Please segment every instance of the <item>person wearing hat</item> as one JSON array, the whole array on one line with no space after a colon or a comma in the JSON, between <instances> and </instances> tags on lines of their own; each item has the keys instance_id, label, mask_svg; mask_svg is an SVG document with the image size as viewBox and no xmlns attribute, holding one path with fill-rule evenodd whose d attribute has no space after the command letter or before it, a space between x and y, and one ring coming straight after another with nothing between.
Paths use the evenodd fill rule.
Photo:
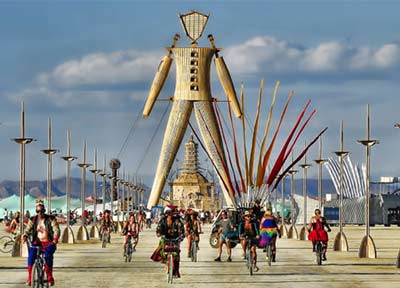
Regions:
<instances>
[{"instance_id":1,"label":"person wearing hat","mask_svg":"<svg viewBox=\"0 0 400 288\"><path fill-rule=\"evenodd\" d=\"M265 211L263 218L261 219L260 228L260 238L259 247L264 248L266 248L269 243L271 243L272 249L272 262L276 262L276 240L277 236L281 237L278 227L276 218L272 215L272 209L268 207Z\"/></svg>"},{"instance_id":2,"label":"person wearing hat","mask_svg":"<svg viewBox=\"0 0 400 288\"><path fill-rule=\"evenodd\" d=\"M201 224L198 218L198 212L195 211L191 209L188 213L188 217L186 219L185 227L187 239L188 247L188 252L187 257L190 257L190 252L192 241L196 241L197 247L200 239L199 238L199 234L202 233Z\"/></svg>"},{"instance_id":3,"label":"person wearing hat","mask_svg":"<svg viewBox=\"0 0 400 288\"><path fill-rule=\"evenodd\" d=\"M156 259L159 254L165 262L166 256L164 252L165 244L165 239L176 239L180 237L183 239L185 235L184 225L183 224L175 206L169 205L164 209L164 217L160 221L157 227L156 232L157 237L161 237L158 248L153 252L151 259ZM180 254L178 251L177 255L174 259L174 269L173 274L175 278L180 278L179 266L180 262ZM178 250L180 251L178 243Z\"/></svg>"},{"instance_id":4,"label":"person wearing hat","mask_svg":"<svg viewBox=\"0 0 400 288\"><path fill-rule=\"evenodd\" d=\"M47 276L48 283L53 286L55 281L52 273L53 269L53 258L60 235L60 229L55 217L47 214L43 202L39 201L36 205L36 213L38 214L30 219L27 224L23 236L23 240L25 243L29 235L32 237L32 246L39 246L44 249L45 265L45 269ZM26 284L30 286L32 279L32 271L36 256L36 247L29 247L28 256L28 278Z\"/></svg>"},{"instance_id":5,"label":"person wearing hat","mask_svg":"<svg viewBox=\"0 0 400 288\"><path fill-rule=\"evenodd\" d=\"M251 213L250 210L246 210L243 216L238 228L239 236L241 240L241 244L243 252L242 257L244 259L246 259L246 247L249 241L251 241L251 247L253 258L254 268L255 273L260 269L257 266L257 253L256 249L258 244L259 238L259 231L257 221L254 214Z\"/></svg>"}]
</instances>

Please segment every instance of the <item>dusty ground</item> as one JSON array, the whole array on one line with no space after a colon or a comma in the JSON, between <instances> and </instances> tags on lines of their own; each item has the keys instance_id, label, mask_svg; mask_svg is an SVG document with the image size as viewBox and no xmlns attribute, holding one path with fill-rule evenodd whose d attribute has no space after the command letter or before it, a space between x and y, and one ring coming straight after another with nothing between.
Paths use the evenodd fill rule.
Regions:
<instances>
[{"instance_id":1,"label":"dusty ground","mask_svg":"<svg viewBox=\"0 0 400 288\"><path fill-rule=\"evenodd\" d=\"M233 263L225 262L227 256L224 251L222 264L213 261L217 251L209 246L208 241L210 226L206 226L200 245L199 263L192 263L186 256L186 240L182 244L183 249L181 269L182 278L175 281L173 285L188 287L242 287L248 283L253 287L400 287L400 270L395 267L398 250L400 246L400 227L373 227L371 233L378 250L378 259L358 259L358 250L364 231L362 227L345 227L345 233L349 242L350 252L328 252L328 261L321 266L315 264L314 255L311 251L310 242L290 239L279 239L277 262L271 267L266 266L264 254L259 250L259 262L260 271L250 277L244 261L240 259L241 251L238 247L233 250ZM122 256L122 236L112 235L112 244L103 250L98 240L91 240L72 245L60 244L55 255L55 269L56 287L161 287L168 286L166 282L166 270L162 264L152 262L149 258L158 241L153 230L145 230L141 235L140 241L131 263L124 263ZM12 258L8 255L0 254L0 287L23 287L27 276L26 267L26 258ZM329 235L332 240L336 234L338 229L334 229ZM5 227L0 227L3 232Z\"/></svg>"}]
</instances>

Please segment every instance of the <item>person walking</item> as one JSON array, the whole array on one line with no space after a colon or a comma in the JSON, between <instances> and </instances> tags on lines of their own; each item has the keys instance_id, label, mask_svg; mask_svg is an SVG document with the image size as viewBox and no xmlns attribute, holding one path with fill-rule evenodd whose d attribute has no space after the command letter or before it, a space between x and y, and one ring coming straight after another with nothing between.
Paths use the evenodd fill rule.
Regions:
<instances>
[{"instance_id":1,"label":"person walking","mask_svg":"<svg viewBox=\"0 0 400 288\"><path fill-rule=\"evenodd\" d=\"M234 227L231 220L228 217L227 210L226 212L225 210L221 212L222 219L221 221L221 225L218 231L219 238L218 247L218 257L213 260L219 262L221 261L222 249L223 244L225 244L227 249L228 258L227 259L228 262L232 262L231 255L231 245L230 240L228 236L229 232L233 231Z\"/></svg>"}]
</instances>

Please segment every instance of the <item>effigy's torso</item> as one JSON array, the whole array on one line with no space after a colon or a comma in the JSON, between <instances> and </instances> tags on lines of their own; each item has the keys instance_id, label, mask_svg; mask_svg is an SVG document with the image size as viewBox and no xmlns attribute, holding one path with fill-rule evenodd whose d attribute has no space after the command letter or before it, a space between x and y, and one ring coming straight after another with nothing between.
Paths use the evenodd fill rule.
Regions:
<instances>
[{"instance_id":1,"label":"effigy's torso","mask_svg":"<svg viewBox=\"0 0 400 288\"><path fill-rule=\"evenodd\" d=\"M210 67L211 61L217 49L210 48L192 47L178 47L171 49L176 63L176 84L174 96L174 100L181 100L202 101L211 99L210 76Z\"/></svg>"}]
</instances>

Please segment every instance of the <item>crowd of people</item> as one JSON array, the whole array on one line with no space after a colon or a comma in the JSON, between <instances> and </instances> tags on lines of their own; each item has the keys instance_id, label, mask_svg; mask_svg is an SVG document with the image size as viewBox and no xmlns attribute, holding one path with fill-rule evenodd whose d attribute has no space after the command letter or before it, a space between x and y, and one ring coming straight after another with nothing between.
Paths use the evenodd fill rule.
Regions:
<instances>
[{"instance_id":1,"label":"crowd of people","mask_svg":"<svg viewBox=\"0 0 400 288\"><path fill-rule=\"evenodd\" d=\"M160 215L153 215L150 210L142 209L129 213L127 218L124 222L120 232L123 237L122 251L125 257L128 238L132 239L133 251L135 251L139 241L139 236L145 227L150 230L152 223L157 223L156 234L160 239L157 247L151 256L151 260L166 263L166 243L172 240L176 241L173 275L176 279L180 277L179 265L181 256L179 242L187 237L187 256L189 257L193 241L197 242L195 247L199 248L200 236L203 230L202 226L213 217L217 224L217 231L218 243L217 256L214 260L218 262L222 261L222 251L225 244L227 255L226 262L232 262L232 241L236 241L241 244L242 252L242 259L246 259L246 249L250 244L255 272L259 270L257 263L257 248L264 249L270 244L272 249L272 262L276 262L276 239L281 236L278 226L278 221L273 214L270 207L261 208L258 200L251 209L247 209L240 211L239 221L232 221L227 210L219 211L215 214L209 214L189 208L185 210L170 205L165 207ZM36 215L32 217L27 210L24 216L25 229L22 238L24 242L30 237L30 244L28 260L28 278L26 284L30 286L32 279L32 268L36 255L34 247L40 247L44 253L46 274L49 285L54 285L53 268L53 256L57 248L57 244L60 237L60 231L59 224L55 215L47 214L43 202L39 201L36 206ZM315 209L315 215L309 220L308 233L314 252L316 242L321 241L323 249L323 260L327 259L326 254L328 239L327 231L330 232L330 228L325 218L321 216L321 210ZM109 235L117 230L110 210L106 210L99 215L100 236L106 231ZM3 221L8 223L7 231L11 233L19 233L20 213L18 211L11 215L7 210L7 215L3 215ZM91 219L90 214L82 215L86 219Z\"/></svg>"},{"instance_id":2,"label":"crowd of people","mask_svg":"<svg viewBox=\"0 0 400 288\"><path fill-rule=\"evenodd\" d=\"M257 248L265 250L269 244L272 249L271 262L276 262L276 240L282 236L278 227L278 219L274 216L270 207L261 208L259 200L255 202L252 208L241 211L238 223L234 223L233 219L230 218L227 210L223 210L219 214L217 235L218 239L217 256L214 260L218 262L222 261L222 254L223 246L226 245L227 258L226 262L232 262L232 242L238 238L243 252L242 259L246 259L246 246L250 245L252 253L254 268L255 273L259 270L257 263ZM160 239L157 247L150 258L154 261L159 261L166 264L165 244L167 240L176 239L182 240L187 236L187 244L188 258L190 255L190 249L192 241L196 241L197 246L200 240L199 236L202 232L202 222L199 213L191 209L184 211L173 206L167 206L164 210L164 214L157 227L156 234ZM316 241L321 241L323 245L323 261L327 260L326 254L328 239L327 230L329 233L330 228L325 218L321 216L320 210L316 209L315 214L310 220L308 229L309 237L313 244L313 251L315 251L315 245ZM179 267L180 255L180 248L178 243L177 245L173 274L176 279L180 277Z\"/></svg>"}]
</instances>

